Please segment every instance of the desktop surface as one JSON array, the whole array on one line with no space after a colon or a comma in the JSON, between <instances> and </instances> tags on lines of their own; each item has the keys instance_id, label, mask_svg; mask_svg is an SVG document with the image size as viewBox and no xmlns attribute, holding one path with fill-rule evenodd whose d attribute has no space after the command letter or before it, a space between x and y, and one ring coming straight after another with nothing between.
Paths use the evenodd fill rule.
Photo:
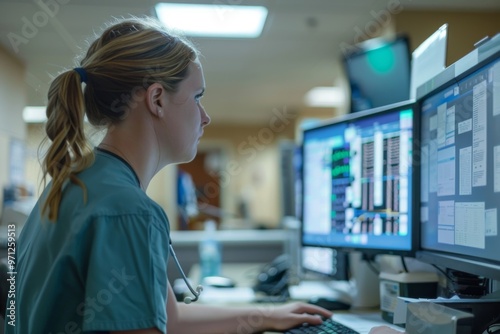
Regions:
<instances>
[{"instance_id":1,"label":"desktop surface","mask_svg":"<svg viewBox=\"0 0 500 334\"><path fill-rule=\"evenodd\" d=\"M257 305L262 312L269 312L270 307L283 304L283 302L277 303L270 302L264 303L255 303L256 296L252 288L257 276L264 264L257 263L245 264L228 263L222 265L222 269L221 274L235 281L236 285L234 288L222 288L208 287L204 289L200 296L199 303L218 305L223 305L246 306L250 304ZM381 312L378 308L355 308L347 310L338 310L334 311L333 320L343 324L362 334L368 333L372 327L384 325L401 330L400 327L390 324L382 319ZM335 282L319 281L304 281L297 285L290 287L290 293L292 298L286 302L303 301L307 302L312 296L335 296L340 297L343 295L338 291L349 289L349 283L342 281ZM191 269L188 276L192 282L198 282L200 271L198 265L194 265ZM266 331L267 334L283 332ZM332 289L332 283L336 290Z\"/></svg>"}]
</instances>

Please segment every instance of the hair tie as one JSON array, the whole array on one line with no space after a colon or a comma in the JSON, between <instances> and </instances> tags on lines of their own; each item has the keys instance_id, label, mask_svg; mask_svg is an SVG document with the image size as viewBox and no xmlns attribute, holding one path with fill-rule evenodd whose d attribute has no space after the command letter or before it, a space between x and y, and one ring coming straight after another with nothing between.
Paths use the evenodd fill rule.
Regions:
<instances>
[{"instance_id":1,"label":"hair tie","mask_svg":"<svg viewBox=\"0 0 500 334\"><path fill-rule=\"evenodd\" d=\"M87 81L87 74L84 68L80 67L76 67L78 68L74 68L74 72L75 70L79 75L82 83L86 83Z\"/></svg>"}]
</instances>

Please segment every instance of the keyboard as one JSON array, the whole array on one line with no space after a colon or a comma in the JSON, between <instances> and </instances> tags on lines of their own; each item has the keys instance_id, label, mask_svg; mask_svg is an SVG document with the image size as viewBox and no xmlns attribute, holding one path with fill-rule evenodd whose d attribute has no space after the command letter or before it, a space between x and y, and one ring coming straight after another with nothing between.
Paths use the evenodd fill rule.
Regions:
<instances>
[{"instance_id":1,"label":"keyboard","mask_svg":"<svg viewBox=\"0 0 500 334\"><path fill-rule=\"evenodd\" d=\"M331 319L323 320L323 323L319 325L311 325L305 324L299 327L294 328L289 330L284 333L287 334L359 334L358 332L342 324Z\"/></svg>"}]
</instances>

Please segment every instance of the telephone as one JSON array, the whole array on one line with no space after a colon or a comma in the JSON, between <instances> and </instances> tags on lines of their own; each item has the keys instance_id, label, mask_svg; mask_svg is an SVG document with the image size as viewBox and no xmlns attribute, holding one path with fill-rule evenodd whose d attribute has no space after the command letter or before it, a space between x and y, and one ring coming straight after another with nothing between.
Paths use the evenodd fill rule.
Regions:
<instances>
[{"instance_id":1,"label":"telephone","mask_svg":"<svg viewBox=\"0 0 500 334\"><path fill-rule=\"evenodd\" d=\"M291 265L289 257L287 254L282 254L268 264L264 266L262 270L257 277L257 281L254 287L254 292L260 292L268 296L274 296L286 299L289 297L289 293L288 289L289 283L289 270Z\"/></svg>"}]
</instances>

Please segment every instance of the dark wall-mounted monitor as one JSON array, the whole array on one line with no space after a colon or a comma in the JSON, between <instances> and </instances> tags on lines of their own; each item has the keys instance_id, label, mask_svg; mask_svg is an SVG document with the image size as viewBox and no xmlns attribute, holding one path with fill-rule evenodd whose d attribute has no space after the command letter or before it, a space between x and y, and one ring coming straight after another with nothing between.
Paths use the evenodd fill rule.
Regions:
<instances>
[{"instance_id":1,"label":"dark wall-mounted monitor","mask_svg":"<svg viewBox=\"0 0 500 334\"><path fill-rule=\"evenodd\" d=\"M410 99L411 66L411 56L408 37L404 36L400 36L390 40L382 38L372 39L356 45L344 50L343 58L343 62L351 90L350 103L350 112L355 112L383 106L394 103L404 101Z\"/></svg>"},{"instance_id":2,"label":"dark wall-mounted monitor","mask_svg":"<svg viewBox=\"0 0 500 334\"><path fill-rule=\"evenodd\" d=\"M415 123L412 100L336 118L329 122L303 130L303 172L302 177L303 199L302 222L302 245L335 248L345 250L359 250L366 254L413 254L417 244L417 225L413 221L413 211L418 203L414 203L415 196L413 166L413 130Z\"/></svg>"}]
</instances>

